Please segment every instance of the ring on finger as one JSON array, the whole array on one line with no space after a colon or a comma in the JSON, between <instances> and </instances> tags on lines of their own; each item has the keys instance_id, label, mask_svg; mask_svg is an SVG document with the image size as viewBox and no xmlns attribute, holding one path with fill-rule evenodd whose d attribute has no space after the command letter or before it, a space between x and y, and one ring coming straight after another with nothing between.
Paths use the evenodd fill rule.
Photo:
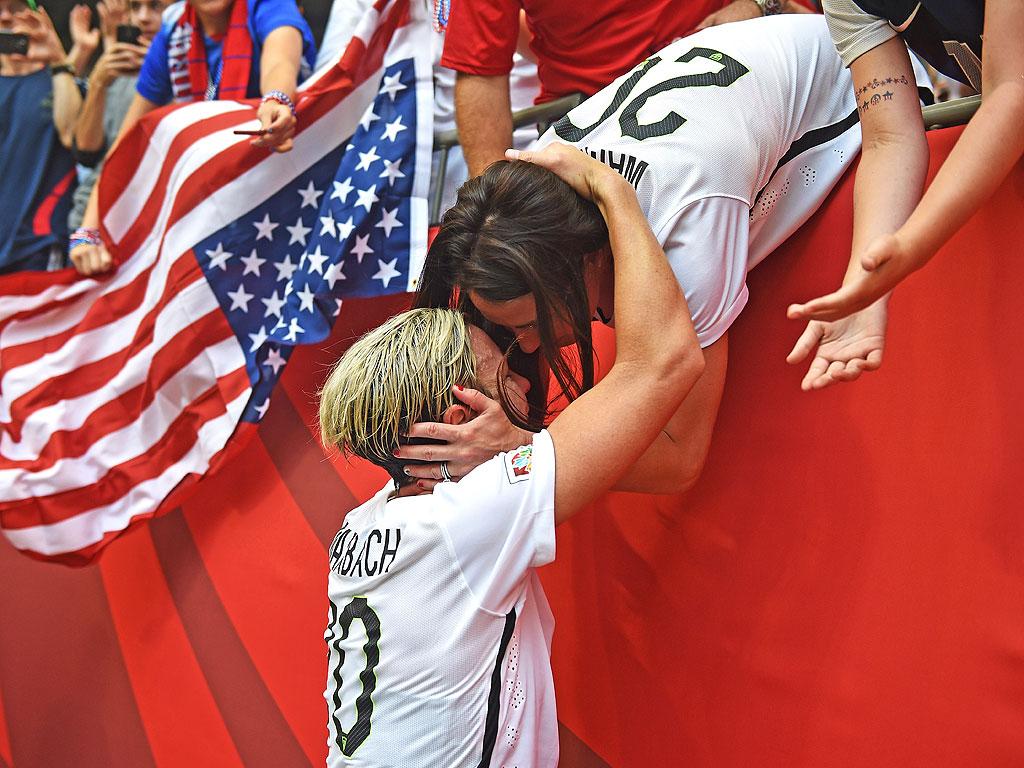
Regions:
<instances>
[{"instance_id":1,"label":"ring on finger","mask_svg":"<svg viewBox=\"0 0 1024 768\"><path fill-rule=\"evenodd\" d=\"M449 471L446 461L440 463L440 471L442 479L442 482L452 482L452 477Z\"/></svg>"}]
</instances>

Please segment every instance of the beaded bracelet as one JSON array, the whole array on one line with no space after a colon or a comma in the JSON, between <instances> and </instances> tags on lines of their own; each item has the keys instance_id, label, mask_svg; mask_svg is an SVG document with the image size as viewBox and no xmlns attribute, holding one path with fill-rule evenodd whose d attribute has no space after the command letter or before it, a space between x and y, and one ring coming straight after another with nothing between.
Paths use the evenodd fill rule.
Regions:
<instances>
[{"instance_id":1,"label":"beaded bracelet","mask_svg":"<svg viewBox=\"0 0 1024 768\"><path fill-rule=\"evenodd\" d=\"M291 98L285 93L279 90L272 90L262 96L261 100L261 104L270 101L275 101L284 105L289 108L293 116L295 115L295 105Z\"/></svg>"},{"instance_id":2,"label":"beaded bracelet","mask_svg":"<svg viewBox=\"0 0 1024 768\"><path fill-rule=\"evenodd\" d=\"M72 250L80 245L90 245L97 246L102 244L99 228L78 228L69 236L69 250Z\"/></svg>"}]
</instances>

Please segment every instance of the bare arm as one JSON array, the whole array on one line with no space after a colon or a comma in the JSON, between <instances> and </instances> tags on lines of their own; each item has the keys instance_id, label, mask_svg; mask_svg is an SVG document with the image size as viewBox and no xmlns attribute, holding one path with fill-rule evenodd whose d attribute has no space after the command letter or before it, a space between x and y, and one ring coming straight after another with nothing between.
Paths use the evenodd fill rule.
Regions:
<instances>
[{"instance_id":1,"label":"bare arm","mask_svg":"<svg viewBox=\"0 0 1024 768\"><path fill-rule=\"evenodd\" d=\"M614 486L615 490L647 493L682 493L693 487L701 475L708 453L726 378L728 351L728 334L703 350L704 363L703 372L681 405L644 453Z\"/></svg>"},{"instance_id":2,"label":"bare arm","mask_svg":"<svg viewBox=\"0 0 1024 768\"><path fill-rule=\"evenodd\" d=\"M522 153L521 157L548 167L572 185L575 190L596 202L607 224L614 266L617 350L615 363L605 378L566 407L549 428L556 454L555 523L563 522L611 487L645 451L700 377L703 361L687 305L662 249L652 233L631 186L622 177L573 148L555 144L539 153Z\"/></svg>"},{"instance_id":3,"label":"bare arm","mask_svg":"<svg viewBox=\"0 0 1024 768\"><path fill-rule=\"evenodd\" d=\"M278 90L290 98L294 97L302 54L302 36L297 28L285 26L273 30L265 40L260 62L260 85L263 95ZM255 146L263 146L278 152L291 150L296 121L290 107L277 101L269 100L261 103L257 113L263 127L271 132L252 141Z\"/></svg>"},{"instance_id":4,"label":"bare arm","mask_svg":"<svg viewBox=\"0 0 1024 768\"><path fill-rule=\"evenodd\" d=\"M491 163L504 158L504 150L512 145L512 122L508 75L491 76L473 75L458 72L456 80L455 93L456 121L461 145L471 177L478 175Z\"/></svg>"},{"instance_id":5,"label":"bare arm","mask_svg":"<svg viewBox=\"0 0 1024 768\"><path fill-rule=\"evenodd\" d=\"M117 77L139 71L147 49L141 46L122 43L115 43L112 47L105 51L94 67L89 79L89 88L74 131L75 144L80 151L92 153L101 151L106 143L103 121L107 90Z\"/></svg>"},{"instance_id":6,"label":"bare arm","mask_svg":"<svg viewBox=\"0 0 1024 768\"><path fill-rule=\"evenodd\" d=\"M901 240L912 270L922 267L934 254L992 194L1024 154L1024 17L1019 4L1006 0L989 0L986 9L982 78L982 105L973 117L914 212L895 236Z\"/></svg>"},{"instance_id":7,"label":"bare arm","mask_svg":"<svg viewBox=\"0 0 1024 768\"><path fill-rule=\"evenodd\" d=\"M990 196L1024 154L1024 136L1020 129L1024 114L1024 47L1020 42L1024 33L1024 19L1017 4L1007 0L986 3L985 40L983 68L983 102L921 201L904 225L890 233L883 233L865 246L860 263L864 270L855 281L846 283L839 291L796 308L803 316L831 319L844 317L886 294L911 272L924 266L936 252Z\"/></svg>"},{"instance_id":8,"label":"bare arm","mask_svg":"<svg viewBox=\"0 0 1024 768\"><path fill-rule=\"evenodd\" d=\"M920 113L920 105L914 76L907 50L901 38L894 37L857 58L850 67L859 110L863 136L863 151L855 182L853 235L850 258L843 285L855 285L865 274L861 259L870 243L877 238L895 232L907 219L920 199L927 169L929 152ZM853 380L866 370L872 370L880 366L885 332L888 294L887 290L865 305L863 311L839 325L811 321L788 358L789 363L800 362L817 349L803 384L804 389L817 389L835 382ZM811 317L811 304L790 306L789 315L793 319Z\"/></svg>"},{"instance_id":9,"label":"bare arm","mask_svg":"<svg viewBox=\"0 0 1024 768\"><path fill-rule=\"evenodd\" d=\"M111 256L105 246L80 245L72 249L69 256L76 269L84 276L108 271L113 265ZM126 114L119 133L110 150L114 150L122 137L146 114L160 106L137 94L136 94ZM92 189L86 209L83 215L82 228L99 228L98 196L99 186L98 181Z\"/></svg>"},{"instance_id":10,"label":"bare arm","mask_svg":"<svg viewBox=\"0 0 1024 768\"><path fill-rule=\"evenodd\" d=\"M762 17L762 13L759 5L753 0L734 0L733 2L708 15L695 29L698 30L727 23ZM810 9L794 0L783 0L781 13L813 13Z\"/></svg>"}]
</instances>

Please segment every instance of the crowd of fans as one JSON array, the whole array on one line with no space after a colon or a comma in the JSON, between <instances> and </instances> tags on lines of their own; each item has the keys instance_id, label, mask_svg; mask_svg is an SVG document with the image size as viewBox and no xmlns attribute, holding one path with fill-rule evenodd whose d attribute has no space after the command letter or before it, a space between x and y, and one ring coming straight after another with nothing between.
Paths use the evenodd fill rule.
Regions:
<instances>
[{"instance_id":1,"label":"crowd of fans","mask_svg":"<svg viewBox=\"0 0 1024 768\"><path fill-rule=\"evenodd\" d=\"M221 98L262 98L257 112L264 133L252 139L254 144L275 151L288 151L295 126L293 96L297 84L311 73L316 54L312 32L294 0L198 0L168 4L163 0L100 0L94 13L88 5L76 5L68 16L71 50L66 50L47 11L30 0L1 0L0 11L0 101L6 119L0 124L0 163L4 184L5 215L0 222L0 273L61 268L69 261L84 275L107 271L113 263L99 236L95 186L104 158L120 136L150 111L169 103Z\"/></svg>"},{"instance_id":2,"label":"crowd of fans","mask_svg":"<svg viewBox=\"0 0 1024 768\"><path fill-rule=\"evenodd\" d=\"M106 155L120 133L152 109L168 103L202 99L263 96L259 116L268 133L253 140L268 149L287 150L294 127L291 99L296 84L345 44L368 1L334 1L321 55L317 60L312 31L294 0L103 0L94 6L75 5L67 20L71 48L66 49L47 12L30 0L0 0L0 96L7 118L0 129L0 163L4 178L19 180L4 185L5 215L0 225L0 273L59 268L72 262L84 275L107 270L112 263L97 234L98 218L92 191ZM510 146L523 147L538 134L528 129L513 136L511 114L514 109L575 93L589 96L671 41L696 29L771 13L805 13L817 9L807 0L651 0L642 3L601 0L581 14L575 4L510 0L464 3L452 12L450 0L432 0L435 28L437 115L439 127L458 127L468 175L477 175ZM455 185L463 180L461 153L454 153L444 202L453 203ZM939 92L959 96L972 91L934 69Z\"/></svg>"}]
</instances>

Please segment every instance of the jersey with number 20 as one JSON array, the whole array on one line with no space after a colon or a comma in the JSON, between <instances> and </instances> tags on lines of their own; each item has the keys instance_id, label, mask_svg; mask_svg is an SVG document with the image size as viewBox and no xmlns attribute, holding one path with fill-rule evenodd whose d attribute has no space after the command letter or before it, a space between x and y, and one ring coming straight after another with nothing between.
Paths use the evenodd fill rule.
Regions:
<instances>
[{"instance_id":1,"label":"jersey with number 20","mask_svg":"<svg viewBox=\"0 0 1024 768\"><path fill-rule=\"evenodd\" d=\"M689 305L701 345L707 346L722 337L747 303L746 273L798 228L817 209L859 151L861 135L850 76L837 54L822 16L782 15L713 27L673 42L573 110L541 136L539 147L557 141L573 144L616 169L633 185L652 229L664 248Z\"/></svg>"}]
</instances>

